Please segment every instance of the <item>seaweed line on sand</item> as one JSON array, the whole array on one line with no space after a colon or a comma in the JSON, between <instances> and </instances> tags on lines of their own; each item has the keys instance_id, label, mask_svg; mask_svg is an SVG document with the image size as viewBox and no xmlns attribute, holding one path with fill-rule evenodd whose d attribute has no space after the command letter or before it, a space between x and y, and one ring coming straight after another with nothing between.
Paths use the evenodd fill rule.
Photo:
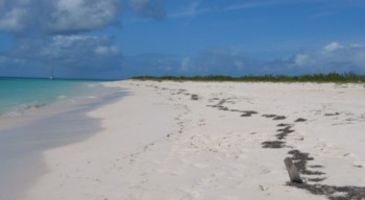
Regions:
<instances>
[{"instance_id":1,"label":"seaweed line on sand","mask_svg":"<svg viewBox=\"0 0 365 200\"><path fill-rule=\"evenodd\" d=\"M288 153L291 157L300 174L306 176L304 183L298 183L288 182L287 185L296 188L305 190L315 195L322 195L326 196L330 200L365 200L365 187L351 186L333 186L319 183L327 179L323 176L326 174L318 169L325 168L321 165L308 165L308 162L314 161L314 158L310 156L310 154L299 150L287 145L286 139L291 133L295 132L294 128L294 124L281 123L276 126L278 127L276 137L277 140L270 141L266 141L262 142L262 148L270 148L274 149L283 148L292 148ZM243 117L249 117L259 113L255 111L246 111L235 109L231 109L224 105L229 99L221 99L215 98L214 100L220 101L214 105L207 105L222 111L238 112L243 114L240 115ZM284 120L288 117L274 114L263 114L262 117L268 118L274 120ZM308 120L304 118L297 118L294 122L296 123L305 122Z\"/></svg>"}]
</instances>

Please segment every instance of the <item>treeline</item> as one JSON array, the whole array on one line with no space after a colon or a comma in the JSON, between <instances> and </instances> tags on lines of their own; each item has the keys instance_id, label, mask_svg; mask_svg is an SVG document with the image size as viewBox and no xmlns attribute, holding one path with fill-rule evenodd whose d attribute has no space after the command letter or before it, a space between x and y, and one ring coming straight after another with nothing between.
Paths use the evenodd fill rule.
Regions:
<instances>
[{"instance_id":1,"label":"treeline","mask_svg":"<svg viewBox=\"0 0 365 200\"><path fill-rule=\"evenodd\" d=\"M136 80L143 80L164 81L221 81L254 82L319 82L324 83L328 82L343 83L365 83L365 75L361 75L350 73L345 73L341 74L337 73L329 73L327 74L312 74L296 76L276 75L250 76L252 75L238 77L214 75L210 76L139 76L130 78Z\"/></svg>"}]
</instances>

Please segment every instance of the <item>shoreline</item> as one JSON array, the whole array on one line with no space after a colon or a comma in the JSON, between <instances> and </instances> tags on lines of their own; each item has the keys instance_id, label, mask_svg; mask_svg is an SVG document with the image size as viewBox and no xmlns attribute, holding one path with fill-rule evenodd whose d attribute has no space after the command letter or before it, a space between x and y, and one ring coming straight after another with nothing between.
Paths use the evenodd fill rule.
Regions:
<instances>
[{"instance_id":1,"label":"shoreline","mask_svg":"<svg viewBox=\"0 0 365 200\"><path fill-rule=\"evenodd\" d=\"M90 111L116 100L116 98L123 98L124 94L119 94L119 89L109 89L105 88L103 93L97 94L96 92L93 98L89 95L78 96L60 100L38 108L26 110L18 116L12 117L3 116L1 119L0 134L0 158L3 164L0 168L0 172L2 179L0 183L0 198L5 200L9 199L25 199L26 190L34 184L32 183L48 171L42 155L44 151L61 146L79 142L97 133L101 129L99 119L90 118L87 114ZM98 92L102 88L96 88Z\"/></svg>"},{"instance_id":2,"label":"shoreline","mask_svg":"<svg viewBox=\"0 0 365 200\"><path fill-rule=\"evenodd\" d=\"M106 87L115 87L126 90L130 95L88 111L87 118L100 119L100 129L90 136L78 142L60 146L44 151L41 156L48 171L34 181L24 197L25 200L68 199L88 200L93 199L270 199L326 199L357 198L365 193L365 155L362 148L365 137L363 133L365 118L364 101L365 96L363 86L354 84L339 85L333 84L295 83L291 84L273 83L162 82L129 80L125 81L106 83ZM287 157L293 157L306 184L294 185L288 183L289 179L283 161Z\"/></svg>"}]
</instances>

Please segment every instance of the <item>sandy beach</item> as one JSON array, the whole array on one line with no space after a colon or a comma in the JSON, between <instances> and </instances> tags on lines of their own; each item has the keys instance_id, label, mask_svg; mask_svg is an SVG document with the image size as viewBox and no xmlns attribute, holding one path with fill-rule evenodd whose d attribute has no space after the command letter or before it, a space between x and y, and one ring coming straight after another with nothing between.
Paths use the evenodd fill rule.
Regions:
<instances>
[{"instance_id":1,"label":"sandy beach","mask_svg":"<svg viewBox=\"0 0 365 200\"><path fill-rule=\"evenodd\" d=\"M207 199L227 200L256 199L365 199L365 87L361 84L330 84L296 83L289 84L277 83L153 82L132 81L106 82L107 87L118 87L129 92L127 96L87 112L88 118L100 120L101 128L96 133L84 140L50 149L42 153L45 170L28 189L24 197L27 200L78 200ZM304 180L304 184L291 184L283 160L290 156L297 164L301 176Z\"/></svg>"}]
</instances>

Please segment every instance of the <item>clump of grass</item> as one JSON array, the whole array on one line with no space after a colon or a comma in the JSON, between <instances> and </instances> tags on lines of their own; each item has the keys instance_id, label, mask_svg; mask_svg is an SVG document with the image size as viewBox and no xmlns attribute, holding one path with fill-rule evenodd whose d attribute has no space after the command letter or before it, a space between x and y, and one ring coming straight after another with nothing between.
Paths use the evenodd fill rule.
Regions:
<instances>
[{"instance_id":1,"label":"clump of grass","mask_svg":"<svg viewBox=\"0 0 365 200\"><path fill-rule=\"evenodd\" d=\"M130 79L137 80L142 80L165 81L224 81L250 82L308 82L331 83L365 83L365 75L360 75L352 73L345 73L341 74L337 73L330 73L326 74L311 74L298 76L276 75L270 75L256 76L250 75L238 77L226 76L215 75L207 76L141 76L133 77Z\"/></svg>"}]
</instances>

